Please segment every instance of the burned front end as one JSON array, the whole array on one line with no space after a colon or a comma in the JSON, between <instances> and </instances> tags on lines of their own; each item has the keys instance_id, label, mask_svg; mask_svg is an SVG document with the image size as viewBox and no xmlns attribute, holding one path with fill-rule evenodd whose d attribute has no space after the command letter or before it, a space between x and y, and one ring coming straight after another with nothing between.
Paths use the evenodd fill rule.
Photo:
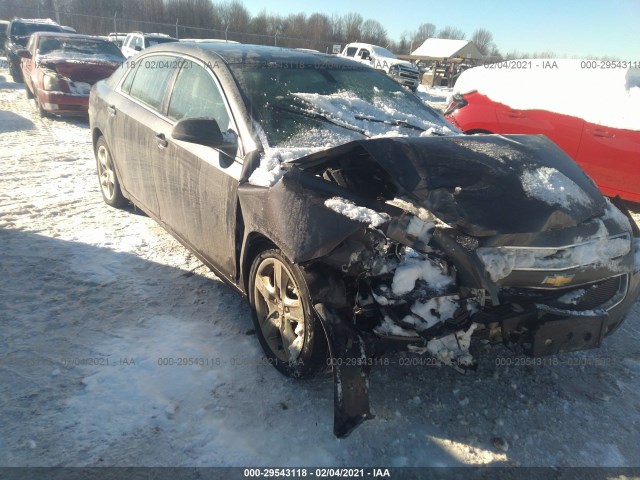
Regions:
<instances>
[{"instance_id":1,"label":"burned front end","mask_svg":"<svg viewBox=\"0 0 640 480\"><path fill-rule=\"evenodd\" d=\"M242 204L259 203L264 219L261 226L292 260L304 267L312 302L326 332L334 374L335 414L334 433L342 437L370 416L368 398L368 374L372 358L392 351L407 350L432 357L460 371L476 368L468 345L477 338L499 341L534 357L599 347L605 335L616 329L640 294L640 276L636 258L640 233L621 203L617 207L603 198L593 183L568 157L544 137L516 136L382 138L356 141L291 162L281 180L267 191L241 186L240 197ZM288 216L277 218L276 205L287 205Z\"/></svg>"}]
</instances>

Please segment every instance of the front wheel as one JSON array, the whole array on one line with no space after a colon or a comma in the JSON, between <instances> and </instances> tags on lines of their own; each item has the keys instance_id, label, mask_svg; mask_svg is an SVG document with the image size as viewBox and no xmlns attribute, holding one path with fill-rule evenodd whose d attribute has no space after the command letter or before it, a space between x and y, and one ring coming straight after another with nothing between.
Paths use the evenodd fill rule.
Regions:
<instances>
[{"instance_id":1,"label":"front wheel","mask_svg":"<svg viewBox=\"0 0 640 480\"><path fill-rule=\"evenodd\" d=\"M95 150L95 154L97 166L97 172L101 191L104 201L109 205L116 208L122 208L127 205L127 200L122 194L120 186L111 154L104 137L100 137L96 143Z\"/></svg>"},{"instance_id":2,"label":"front wheel","mask_svg":"<svg viewBox=\"0 0 640 480\"><path fill-rule=\"evenodd\" d=\"M327 352L327 344L322 327L312 308L309 293L302 273L298 266L290 263L278 249L271 249L263 252L256 257L252 265L248 292L255 329L262 347L270 363L283 374L290 377L301 378L310 376L324 366Z\"/></svg>"}]
</instances>

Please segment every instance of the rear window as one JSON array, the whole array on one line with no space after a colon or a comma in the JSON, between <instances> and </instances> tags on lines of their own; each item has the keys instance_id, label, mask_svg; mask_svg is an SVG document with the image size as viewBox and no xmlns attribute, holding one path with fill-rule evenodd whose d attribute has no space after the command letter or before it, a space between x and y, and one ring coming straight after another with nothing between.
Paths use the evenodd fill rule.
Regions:
<instances>
[{"instance_id":1,"label":"rear window","mask_svg":"<svg viewBox=\"0 0 640 480\"><path fill-rule=\"evenodd\" d=\"M145 40L145 48L158 44L162 43L175 42L176 40L172 38L168 37L146 37Z\"/></svg>"},{"instance_id":2,"label":"rear window","mask_svg":"<svg viewBox=\"0 0 640 480\"><path fill-rule=\"evenodd\" d=\"M17 22L12 25L11 31L11 35L16 36L28 36L35 32L62 32L62 28L58 25L46 24L38 24Z\"/></svg>"}]
</instances>

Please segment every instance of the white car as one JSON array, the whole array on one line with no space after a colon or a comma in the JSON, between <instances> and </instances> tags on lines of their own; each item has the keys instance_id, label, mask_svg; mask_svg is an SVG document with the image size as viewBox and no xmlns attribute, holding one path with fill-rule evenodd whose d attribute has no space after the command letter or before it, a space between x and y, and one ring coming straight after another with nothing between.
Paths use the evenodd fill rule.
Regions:
<instances>
[{"instance_id":1,"label":"white car","mask_svg":"<svg viewBox=\"0 0 640 480\"><path fill-rule=\"evenodd\" d=\"M371 66L376 69L382 71L402 85L406 86L415 92L420 82L420 72L418 68L410 62L398 59L392 52L382 47L370 44L360 43L348 43L340 54L340 55Z\"/></svg>"},{"instance_id":2,"label":"white car","mask_svg":"<svg viewBox=\"0 0 640 480\"><path fill-rule=\"evenodd\" d=\"M126 37L122 45L121 51L126 58L128 58L149 47L160 43L173 42L179 41L177 39L168 35L159 33L130 32Z\"/></svg>"}]
</instances>

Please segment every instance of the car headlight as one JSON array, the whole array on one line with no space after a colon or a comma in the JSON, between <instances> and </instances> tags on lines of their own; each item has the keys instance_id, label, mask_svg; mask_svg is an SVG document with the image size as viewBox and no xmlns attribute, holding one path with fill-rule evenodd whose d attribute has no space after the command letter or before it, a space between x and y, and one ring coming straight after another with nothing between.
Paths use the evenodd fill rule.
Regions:
<instances>
[{"instance_id":1,"label":"car headlight","mask_svg":"<svg viewBox=\"0 0 640 480\"><path fill-rule=\"evenodd\" d=\"M43 78L43 84L44 90L51 91L61 91L62 82L65 82L60 76L54 73L46 73Z\"/></svg>"}]
</instances>

